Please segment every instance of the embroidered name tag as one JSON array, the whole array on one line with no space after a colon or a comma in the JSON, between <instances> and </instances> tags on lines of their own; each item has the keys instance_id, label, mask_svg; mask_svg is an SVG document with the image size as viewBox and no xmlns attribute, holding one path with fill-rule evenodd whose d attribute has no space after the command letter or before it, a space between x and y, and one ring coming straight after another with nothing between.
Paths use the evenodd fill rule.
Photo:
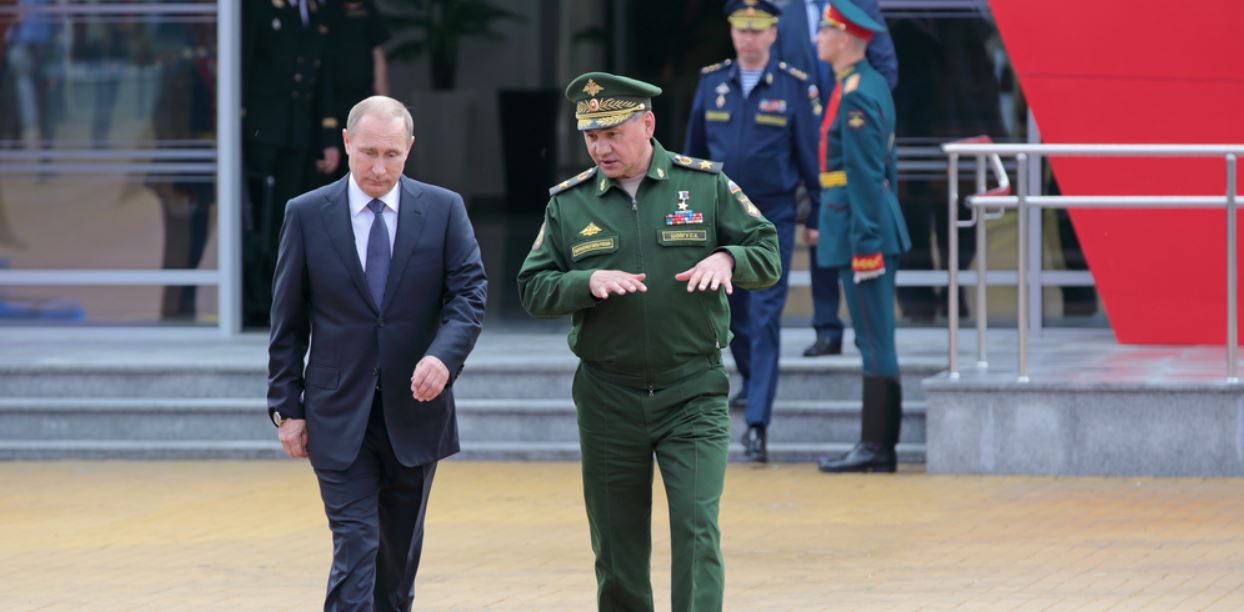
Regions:
<instances>
[{"instance_id":1,"label":"embroidered name tag","mask_svg":"<svg viewBox=\"0 0 1244 612\"><path fill-rule=\"evenodd\" d=\"M699 243L708 241L708 234L707 230L663 230L661 233L661 243L695 242Z\"/></svg>"},{"instance_id":2,"label":"embroidered name tag","mask_svg":"<svg viewBox=\"0 0 1244 612\"><path fill-rule=\"evenodd\" d=\"M705 111L705 118L707 121L724 122L728 122L730 119L731 113L727 111Z\"/></svg>"},{"instance_id":3,"label":"embroidered name tag","mask_svg":"<svg viewBox=\"0 0 1244 612\"><path fill-rule=\"evenodd\" d=\"M777 126L782 127L787 125L787 117L780 115L776 115L757 113L755 116L756 123L760 124Z\"/></svg>"},{"instance_id":4,"label":"embroidered name tag","mask_svg":"<svg viewBox=\"0 0 1244 612\"><path fill-rule=\"evenodd\" d=\"M573 259L578 259L589 254L601 252L611 252L617 249L617 240L615 236L609 238L592 240L575 244L571 246L571 254Z\"/></svg>"}]
</instances>

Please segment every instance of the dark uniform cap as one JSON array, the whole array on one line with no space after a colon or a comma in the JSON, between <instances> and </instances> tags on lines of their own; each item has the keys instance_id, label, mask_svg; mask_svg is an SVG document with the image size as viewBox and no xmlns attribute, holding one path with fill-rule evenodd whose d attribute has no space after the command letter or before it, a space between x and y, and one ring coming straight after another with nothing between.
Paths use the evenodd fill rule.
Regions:
<instances>
[{"instance_id":1,"label":"dark uniform cap","mask_svg":"<svg viewBox=\"0 0 1244 612\"><path fill-rule=\"evenodd\" d=\"M833 28L841 30L865 40L869 40L874 33L884 32L885 28L872 19L865 11L854 4L849 0L831 0L825 9L819 24L819 28Z\"/></svg>"},{"instance_id":2,"label":"dark uniform cap","mask_svg":"<svg viewBox=\"0 0 1244 612\"><path fill-rule=\"evenodd\" d=\"M608 128L621 124L635 114L652 110L651 98L661 94L662 90L657 86L638 80L602 72L590 72L579 76L567 86L565 97L576 104L575 114L578 130L582 131Z\"/></svg>"},{"instance_id":3,"label":"dark uniform cap","mask_svg":"<svg viewBox=\"0 0 1244 612\"><path fill-rule=\"evenodd\" d=\"M747 30L765 30L777 23L781 10L776 5L766 0L730 0L725 3L724 11L732 27Z\"/></svg>"}]
</instances>

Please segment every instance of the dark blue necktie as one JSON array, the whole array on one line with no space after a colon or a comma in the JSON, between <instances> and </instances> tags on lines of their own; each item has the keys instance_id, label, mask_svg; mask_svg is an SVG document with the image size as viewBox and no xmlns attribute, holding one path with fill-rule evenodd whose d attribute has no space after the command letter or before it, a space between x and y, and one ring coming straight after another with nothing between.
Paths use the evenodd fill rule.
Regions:
<instances>
[{"instance_id":1,"label":"dark blue necktie","mask_svg":"<svg viewBox=\"0 0 1244 612\"><path fill-rule=\"evenodd\" d=\"M366 267L365 271L367 282L375 303L378 308L383 306L382 302L389 270L391 255L391 247L387 228L382 212L385 206L383 202L374 198L368 205L374 216L368 239L366 254Z\"/></svg>"}]
</instances>

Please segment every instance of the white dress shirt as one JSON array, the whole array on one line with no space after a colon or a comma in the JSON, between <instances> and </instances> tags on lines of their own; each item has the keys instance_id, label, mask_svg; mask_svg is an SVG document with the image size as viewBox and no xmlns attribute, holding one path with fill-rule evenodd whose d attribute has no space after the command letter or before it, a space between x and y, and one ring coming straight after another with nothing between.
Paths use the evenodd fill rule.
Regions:
<instances>
[{"instance_id":1,"label":"white dress shirt","mask_svg":"<svg viewBox=\"0 0 1244 612\"><path fill-rule=\"evenodd\" d=\"M366 272L368 241L375 216L368 207L373 198L364 193L351 174L348 179L348 201L355 244L360 264ZM388 235L391 254L392 253L396 235L401 181L399 180L390 191L379 198L385 205L382 212Z\"/></svg>"}]
</instances>

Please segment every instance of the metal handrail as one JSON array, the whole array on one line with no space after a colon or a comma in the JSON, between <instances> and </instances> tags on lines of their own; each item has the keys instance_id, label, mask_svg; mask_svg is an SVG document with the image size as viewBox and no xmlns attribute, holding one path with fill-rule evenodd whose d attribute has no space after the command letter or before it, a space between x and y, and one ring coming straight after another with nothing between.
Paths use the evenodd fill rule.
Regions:
<instances>
[{"instance_id":1,"label":"metal handrail","mask_svg":"<svg viewBox=\"0 0 1244 612\"><path fill-rule=\"evenodd\" d=\"M986 279L986 221L998 218L1011 209L1017 210L1018 255L1017 274L1018 382L1028 382L1027 346L1028 334L1028 213L1030 209L1063 208L1069 209L1150 208L1184 209L1189 208L1225 208L1227 229L1227 319L1226 324L1227 384L1239 384L1237 333L1238 328L1236 262L1237 156L1244 155L1244 145L1098 144L996 144L983 136L942 144L942 150L949 156L948 171L949 238L948 243L948 377L954 381L960 378L958 363L958 228L976 227L977 235L977 281L976 286L977 368L987 370L986 345L987 324ZM1053 155L1104 157L1222 157L1226 164L1226 196L1045 196L1029 194L1029 158L1036 160ZM976 157L976 192L965 198L972 217L962 221L958 215L958 167L961 154ZM1000 156L1015 156L1017 164L1017 195L1009 195L1009 182ZM1000 186L987 191L984 161L988 155Z\"/></svg>"}]
</instances>

